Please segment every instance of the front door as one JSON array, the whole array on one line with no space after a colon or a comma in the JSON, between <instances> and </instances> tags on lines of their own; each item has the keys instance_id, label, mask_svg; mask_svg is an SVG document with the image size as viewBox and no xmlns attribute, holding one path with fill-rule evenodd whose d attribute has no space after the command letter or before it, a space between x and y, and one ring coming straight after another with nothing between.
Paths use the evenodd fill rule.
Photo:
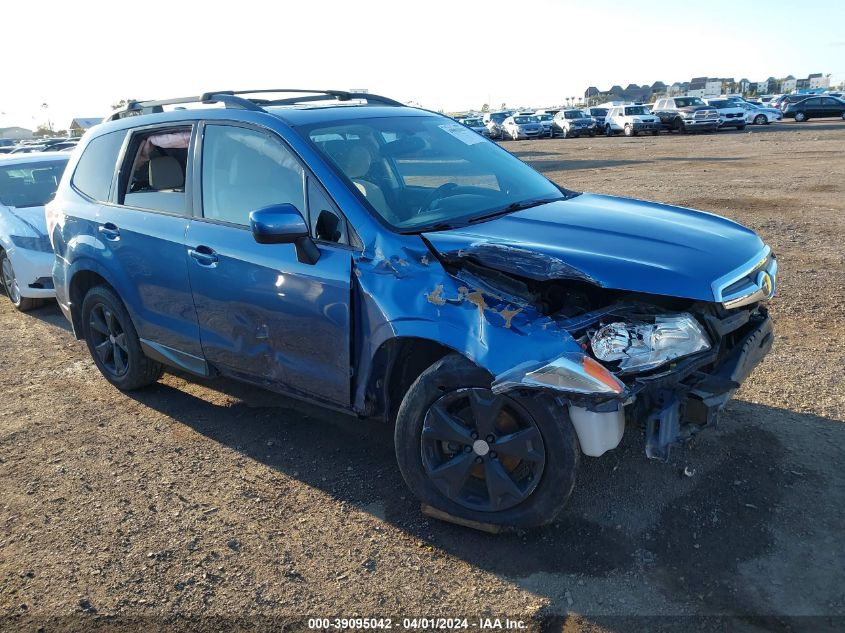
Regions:
<instances>
[{"instance_id":1,"label":"front door","mask_svg":"<svg viewBox=\"0 0 845 633\"><path fill-rule=\"evenodd\" d=\"M205 358L224 373L271 387L314 397L347 406L350 398L350 322L351 250L340 246L318 243L321 255L315 265L299 262L293 244L257 244L249 227L249 212L272 204L291 203L308 218L304 169L280 138L262 130L231 124L206 124L202 133L201 199L202 217L191 220L187 234L188 266Z\"/></svg>"}]
</instances>

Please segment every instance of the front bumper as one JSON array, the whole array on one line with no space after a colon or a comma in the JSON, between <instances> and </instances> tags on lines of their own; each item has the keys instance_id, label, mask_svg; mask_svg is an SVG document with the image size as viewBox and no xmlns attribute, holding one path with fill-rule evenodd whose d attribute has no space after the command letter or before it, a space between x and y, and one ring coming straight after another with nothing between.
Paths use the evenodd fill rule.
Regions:
<instances>
[{"instance_id":1,"label":"front bumper","mask_svg":"<svg viewBox=\"0 0 845 633\"><path fill-rule=\"evenodd\" d=\"M55 298L55 292L52 279L52 268L55 257L53 252L43 252L18 248L14 248L6 252L12 264L19 288L21 296L27 298Z\"/></svg>"},{"instance_id":2,"label":"front bumper","mask_svg":"<svg viewBox=\"0 0 845 633\"><path fill-rule=\"evenodd\" d=\"M703 130L713 131L719 128L719 120L717 119L700 120L692 119L683 119L684 125L686 129Z\"/></svg>"},{"instance_id":3,"label":"front bumper","mask_svg":"<svg viewBox=\"0 0 845 633\"><path fill-rule=\"evenodd\" d=\"M672 446L681 446L701 430L716 423L719 413L742 383L771 349L774 337L771 320L763 309L754 313L743 310L722 320L712 317L709 328L717 332L728 327L731 319L748 319L744 325L726 334L718 347L705 354L692 357L677 363L670 371L637 379L631 389L636 398L633 404L625 408L627 417L645 422L645 449L647 457L667 461Z\"/></svg>"},{"instance_id":4,"label":"front bumper","mask_svg":"<svg viewBox=\"0 0 845 633\"><path fill-rule=\"evenodd\" d=\"M658 120L657 122L634 122L633 127L635 131L652 131L661 129L661 124Z\"/></svg>"}]
</instances>

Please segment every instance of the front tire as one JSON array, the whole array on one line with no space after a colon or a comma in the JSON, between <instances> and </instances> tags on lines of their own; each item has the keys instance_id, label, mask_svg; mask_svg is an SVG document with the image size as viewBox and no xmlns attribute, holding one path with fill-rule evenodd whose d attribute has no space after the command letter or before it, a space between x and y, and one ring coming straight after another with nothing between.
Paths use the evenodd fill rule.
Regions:
<instances>
[{"instance_id":1,"label":"front tire","mask_svg":"<svg viewBox=\"0 0 845 633\"><path fill-rule=\"evenodd\" d=\"M565 411L544 396L520 397L491 393L491 375L459 355L450 353L422 373L407 392L398 412L395 430L395 447L398 464L406 484L421 501L454 516L474 521L514 527L534 527L550 523L564 506L573 488L580 457L580 452L575 431Z\"/></svg>"},{"instance_id":2,"label":"front tire","mask_svg":"<svg viewBox=\"0 0 845 633\"><path fill-rule=\"evenodd\" d=\"M674 121L674 129L678 134L682 134L686 133L686 127L682 120L679 118Z\"/></svg>"},{"instance_id":3,"label":"front tire","mask_svg":"<svg viewBox=\"0 0 845 633\"><path fill-rule=\"evenodd\" d=\"M636 135L636 134L633 128L630 124L625 124L624 129L624 134L626 137L630 137Z\"/></svg>"},{"instance_id":4,"label":"front tire","mask_svg":"<svg viewBox=\"0 0 845 633\"><path fill-rule=\"evenodd\" d=\"M608 137L612 137L614 134L612 129L610 125L607 125L605 129L605 135Z\"/></svg>"},{"instance_id":5,"label":"front tire","mask_svg":"<svg viewBox=\"0 0 845 633\"><path fill-rule=\"evenodd\" d=\"M85 295L82 305L82 318L83 334L92 357L99 370L108 381L122 391L136 390L156 382L162 373L163 369L161 364L146 357L141 349L139 339L128 312L120 299L110 288L103 286L96 286Z\"/></svg>"},{"instance_id":6,"label":"front tire","mask_svg":"<svg viewBox=\"0 0 845 633\"><path fill-rule=\"evenodd\" d=\"M801 112L797 112L794 117L796 122L803 122L807 120L807 117L805 113Z\"/></svg>"},{"instance_id":7,"label":"front tire","mask_svg":"<svg viewBox=\"0 0 845 633\"><path fill-rule=\"evenodd\" d=\"M746 125L738 125L740 126L736 126L736 130L739 131L743 131L746 127Z\"/></svg>"},{"instance_id":8,"label":"front tire","mask_svg":"<svg viewBox=\"0 0 845 633\"><path fill-rule=\"evenodd\" d=\"M43 300L21 296L20 289L11 261L5 252L0 251L0 275L5 293L16 309L22 312L26 312L39 307L43 304Z\"/></svg>"}]
</instances>

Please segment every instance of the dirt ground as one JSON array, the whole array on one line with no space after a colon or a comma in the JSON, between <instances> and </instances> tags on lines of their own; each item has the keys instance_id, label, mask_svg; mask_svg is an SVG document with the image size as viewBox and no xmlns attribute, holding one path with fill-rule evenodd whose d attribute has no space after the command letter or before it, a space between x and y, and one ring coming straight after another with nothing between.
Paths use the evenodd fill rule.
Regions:
<instances>
[{"instance_id":1,"label":"dirt ground","mask_svg":"<svg viewBox=\"0 0 845 633\"><path fill-rule=\"evenodd\" d=\"M705 433L667 465L646 460L639 433L629 430L619 448L600 459L584 458L573 498L556 525L537 531L493 536L427 519L403 486L393 455L391 429L331 413L225 380L202 383L167 374L157 386L131 395L120 394L98 375L83 343L74 340L55 304L25 316L0 303L0 630L30 630L120 626L153 630L186 623L190 628L278 630L287 618L365 615L393 617L394 629L404 616L460 616L522 618L530 628L617 631L676 626L689 630L835 630L845 626L845 415L845 123L811 121L709 135L545 140L505 143L505 147L566 187L690 206L729 216L757 230L780 258L779 289L772 308L777 334L774 350L728 406L717 429ZM686 617L731 616L726 620Z\"/></svg>"}]
</instances>

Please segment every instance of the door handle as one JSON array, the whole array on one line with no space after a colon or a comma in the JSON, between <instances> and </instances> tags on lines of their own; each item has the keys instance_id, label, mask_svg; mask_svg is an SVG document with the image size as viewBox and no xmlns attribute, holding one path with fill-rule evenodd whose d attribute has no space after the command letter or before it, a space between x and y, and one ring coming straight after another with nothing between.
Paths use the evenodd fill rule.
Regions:
<instances>
[{"instance_id":1,"label":"door handle","mask_svg":"<svg viewBox=\"0 0 845 633\"><path fill-rule=\"evenodd\" d=\"M107 239L111 241L115 241L119 239L120 233L119 228L114 224L110 222L99 226L98 229L99 233L103 235Z\"/></svg>"},{"instance_id":2,"label":"door handle","mask_svg":"<svg viewBox=\"0 0 845 633\"><path fill-rule=\"evenodd\" d=\"M216 267L219 260L215 251L207 246L201 245L194 248L189 248L188 251L189 256L195 260L200 265L211 268Z\"/></svg>"}]
</instances>

